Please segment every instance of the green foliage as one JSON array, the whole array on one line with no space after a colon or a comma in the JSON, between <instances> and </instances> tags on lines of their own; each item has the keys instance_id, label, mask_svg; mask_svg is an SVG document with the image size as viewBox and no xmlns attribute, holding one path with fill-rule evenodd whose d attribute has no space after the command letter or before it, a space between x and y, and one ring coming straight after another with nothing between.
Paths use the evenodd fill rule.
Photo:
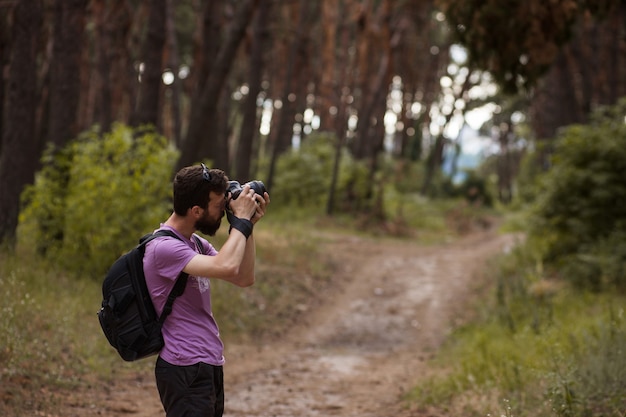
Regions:
<instances>
[{"instance_id":1,"label":"green foliage","mask_svg":"<svg viewBox=\"0 0 626 417\"><path fill-rule=\"evenodd\" d=\"M125 377L140 368L144 374L149 374L154 362L150 360L131 363L123 362L106 340L98 324L96 313L101 300L101 282L88 279L77 279L57 262L39 257L33 259L30 249L20 246L16 254L8 255L0 253L0 364L0 415L35 415L34 410L55 410L55 393L64 392L68 389L83 389L97 378L98 384L106 383L110 377ZM254 233L257 244L257 281L253 287L242 289L218 280L212 280L214 310L224 337L230 340L244 340L248 337L256 343L263 337L273 338L286 332L306 314L307 309L325 294L324 289L332 283L336 265L328 255L323 253L325 248L323 235L312 236L309 217L305 223L270 221ZM218 247L227 239L226 230L221 230L212 241ZM5 406L16 413L3 413Z\"/></svg>"},{"instance_id":2,"label":"green foliage","mask_svg":"<svg viewBox=\"0 0 626 417\"><path fill-rule=\"evenodd\" d=\"M418 193L421 191L423 184L423 180L425 175L424 170L424 164L419 161L414 161L405 159L401 159L390 162L393 164L393 168L388 169L392 172L392 180L395 188L400 194Z\"/></svg>"},{"instance_id":3,"label":"green foliage","mask_svg":"<svg viewBox=\"0 0 626 417\"><path fill-rule=\"evenodd\" d=\"M493 203L493 198L488 186L488 179L482 176L475 170L471 170L467 172L467 176L461 184L455 186L454 194L462 197L472 204L485 206L487 207L491 207Z\"/></svg>"},{"instance_id":4,"label":"green foliage","mask_svg":"<svg viewBox=\"0 0 626 417\"><path fill-rule=\"evenodd\" d=\"M32 254L23 252L10 257L0 253L0 348L0 413L5 405L15 412L2 415L36 415L40 409L54 409L54 388L71 389L81 383L81 379L97 370L110 370L112 364L120 361L109 346L100 329L95 314L100 301L99 283L89 280L77 280L64 274L55 263L39 259L33 259ZM111 376L109 372L102 372L101 381Z\"/></svg>"},{"instance_id":5,"label":"green foliage","mask_svg":"<svg viewBox=\"0 0 626 417\"><path fill-rule=\"evenodd\" d=\"M533 203L539 194L539 189L538 180L543 171L539 160L540 150L526 152L524 156L521 160L519 173L516 178L517 192L515 196L515 203L522 206ZM542 142L537 146L542 147L546 145Z\"/></svg>"},{"instance_id":6,"label":"green foliage","mask_svg":"<svg viewBox=\"0 0 626 417\"><path fill-rule=\"evenodd\" d=\"M530 241L545 248L544 259L562 267L563 275L584 286L600 289L607 287L626 289L626 277L624 273L624 265L626 261L626 247L622 244L626 229L626 153L626 125L623 120L626 109L626 100L619 105L596 112L590 125L569 127L560 136L555 153L553 166L543 179L542 187L534 213L534 220L530 229Z\"/></svg>"},{"instance_id":7,"label":"green foliage","mask_svg":"<svg viewBox=\"0 0 626 417\"><path fill-rule=\"evenodd\" d=\"M546 394L555 415L560 417L579 416L598 416L623 415L626 403L626 358L624 354L626 347L626 316L623 308L611 307L590 326L570 339L573 361L564 361L554 364L552 373L548 374L548 386Z\"/></svg>"},{"instance_id":8,"label":"green foliage","mask_svg":"<svg viewBox=\"0 0 626 417\"><path fill-rule=\"evenodd\" d=\"M470 66L474 65L491 73L498 84L502 86L505 92L515 93L519 90L529 90L543 74L549 69L560 47L571 38L576 21L586 14L600 16L608 12L617 3L612 1L564 0L555 0L548 4L541 0L509 0L504 8L502 3L497 1L471 0L438 0L438 4L444 13L455 40L467 48L470 54ZM511 36L493 36L493 33L507 33Z\"/></svg>"},{"instance_id":9,"label":"green foliage","mask_svg":"<svg viewBox=\"0 0 626 417\"><path fill-rule=\"evenodd\" d=\"M277 164L277 174L274 188L272 192L272 199L280 205L285 205L315 207L324 208L328 200L328 193L331 183L336 150L336 136L326 133L317 133L308 136L299 149L291 150L280 157ZM342 149L336 194L336 201L338 205L347 204L352 207L363 201L368 190L367 183L368 173L364 165L354 160L346 149Z\"/></svg>"},{"instance_id":10,"label":"green foliage","mask_svg":"<svg viewBox=\"0 0 626 417\"><path fill-rule=\"evenodd\" d=\"M452 409L462 408L465 416L485 416L486 410L498 408L497 399L505 398L509 400L513 415L520 417L568 416L572 417L617 415L624 410L626 386L623 376L626 371L626 358L623 354L626 344L626 315L623 296L616 294L587 294L571 291L555 282L543 278L543 269L535 254L523 246L514 251L491 262L488 274L496 283L494 303L483 304L479 309L481 317L472 323L457 329L434 363L448 370L441 376L430 379L416 387L408 396L409 401L427 405L449 404Z\"/></svg>"},{"instance_id":11,"label":"green foliage","mask_svg":"<svg viewBox=\"0 0 626 417\"><path fill-rule=\"evenodd\" d=\"M552 416L597 416L623 413L625 361L623 355L626 333L624 314L622 294L591 294L569 291L561 277L578 287L600 290L625 288L626 248L626 216L622 208L626 202L626 129L624 122L626 102L596 112L589 126L573 126L563 131L558 141L551 170L543 178L531 170L536 164L529 163L525 192L526 202L536 201L534 209L524 217L528 239L526 243L499 262L496 269L495 303L488 309L490 317L459 333L451 351L444 356L459 358L462 371L452 373L449 378L421 388L421 393L440 393L433 398L462 396L468 392L497 392L500 397L513 398L517 408L515 415ZM532 188L537 182L542 186L537 189ZM486 352L482 357L475 352Z\"/></svg>"},{"instance_id":12,"label":"green foliage","mask_svg":"<svg viewBox=\"0 0 626 417\"><path fill-rule=\"evenodd\" d=\"M171 178L177 154L165 138L150 130L134 130L122 125L117 125L112 132L102 135L96 130L88 131L65 148L57 152L48 151L43 158L43 169L37 175L34 185L28 188L23 194L24 208L20 215L20 240L22 244L36 247L39 253L57 261L63 266L75 272L92 274L98 278L119 255L133 246L141 235L157 227L170 210Z\"/></svg>"}]
</instances>

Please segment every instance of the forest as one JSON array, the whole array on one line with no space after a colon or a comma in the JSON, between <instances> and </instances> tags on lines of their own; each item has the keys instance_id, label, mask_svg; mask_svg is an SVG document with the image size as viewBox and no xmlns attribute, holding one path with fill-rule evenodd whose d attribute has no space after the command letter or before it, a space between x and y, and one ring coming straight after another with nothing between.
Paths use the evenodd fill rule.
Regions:
<instances>
[{"instance_id":1,"label":"forest","mask_svg":"<svg viewBox=\"0 0 626 417\"><path fill-rule=\"evenodd\" d=\"M584 294L616 295L618 305L626 291L626 79L626 1L620 0L469 0L0 0L0 275L0 284L20 273L11 266L27 255L70 276L101 276L112 261L170 212L171 178L180 167L201 163L224 170L231 180L262 180L271 194L277 223L312 216L336 224L355 218L354 229L403 238L431 233L437 210L444 216L498 216L526 237L525 245L499 267L496 310L508 330L514 332L527 319L539 330L544 323L549 296L531 294L545 279L562 281ZM625 416L623 383L618 381L595 403L593 394L572 401L566 384L552 394L564 403L557 416ZM9 340L0 345L0 358L12 361L18 345ZM518 310L531 299L539 305L530 319ZM610 330L619 335L617 346L625 346L623 318ZM417 401L426 401L424 391L414 390ZM468 154L476 159L470 167L462 163ZM0 330L14 329L8 317ZM11 372L2 368L0 381Z\"/></svg>"},{"instance_id":2,"label":"forest","mask_svg":"<svg viewBox=\"0 0 626 417\"><path fill-rule=\"evenodd\" d=\"M587 121L592 108L613 104L626 93L623 35L624 8L620 1L562 0L548 3L516 1L504 9L494 2L468 1L253 1L179 1L18 0L1 2L0 57L3 69L0 97L2 119L0 237L9 242L15 238L20 195L41 167L44 150L58 151L85 131L96 129L102 136L121 123L136 128L150 126L179 150L175 168L206 160L242 182L258 175L272 189L278 175L277 159L316 133L331 134L337 163L331 164L327 211L332 212L337 202L359 193L353 190L336 191L339 154L346 149L368 174L361 207L371 211L377 172L381 172L383 156L391 158L400 176L409 176L417 191L425 195L437 194L441 166L447 157L453 166L459 145L459 131L479 107L490 115L481 128L497 147L495 167L498 199L507 203L512 197L521 152L531 144L539 150L536 163L545 170L553 139L561 127ZM411 174L408 165L419 165L419 174ZM464 54L450 53L462 45Z\"/></svg>"}]
</instances>

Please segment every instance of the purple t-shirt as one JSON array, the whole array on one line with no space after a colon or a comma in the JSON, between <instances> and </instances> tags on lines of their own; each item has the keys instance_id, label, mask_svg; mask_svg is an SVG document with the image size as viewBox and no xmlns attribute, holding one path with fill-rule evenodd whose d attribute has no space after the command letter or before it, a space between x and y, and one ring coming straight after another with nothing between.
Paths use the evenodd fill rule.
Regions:
<instances>
[{"instance_id":1,"label":"purple t-shirt","mask_svg":"<svg viewBox=\"0 0 626 417\"><path fill-rule=\"evenodd\" d=\"M210 282L208 277L189 276L184 293L174 301L172 311L165 321L162 330L165 345L159 355L166 361L174 365L186 366L201 362L219 366L224 364L223 347L217 324L212 314ZM162 225L160 229L168 229L178 234L183 241L170 237L161 237L148 242L144 257L144 271L148 288L157 313L161 314L169 294L178 275L191 259L199 253L193 238L189 240L172 228ZM207 240L200 238L204 246L203 253L213 256L218 252Z\"/></svg>"}]
</instances>

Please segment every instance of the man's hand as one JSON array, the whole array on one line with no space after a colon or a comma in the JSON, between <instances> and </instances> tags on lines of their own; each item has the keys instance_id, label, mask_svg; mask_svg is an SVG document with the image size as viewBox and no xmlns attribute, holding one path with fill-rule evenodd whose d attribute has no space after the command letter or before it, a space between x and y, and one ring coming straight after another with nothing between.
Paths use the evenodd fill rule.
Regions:
<instances>
[{"instance_id":1,"label":"man's hand","mask_svg":"<svg viewBox=\"0 0 626 417\"><path fill-rule=\"evenodd\" d=\"M268 193L265 191L263 196L255 193L254 197L257 204L256 209L254 215L251 219L252 223L254 224L260 220L265 214L267 207L270 202L270 198Z\"/></svg>"},{"instance_id":2,"label":"man's hand","mask_svg":"<svg viewBox=\"0 0 626 417\"><path fill-rule=\"evenodd\" d=\"M242 219L251 220L257 215L258 205L255 197L256 195L255 191L248 185L244 185L240 194L236 200L230 199L229 204L230 209L235 216Z\"/></svg>"}]
</instances>

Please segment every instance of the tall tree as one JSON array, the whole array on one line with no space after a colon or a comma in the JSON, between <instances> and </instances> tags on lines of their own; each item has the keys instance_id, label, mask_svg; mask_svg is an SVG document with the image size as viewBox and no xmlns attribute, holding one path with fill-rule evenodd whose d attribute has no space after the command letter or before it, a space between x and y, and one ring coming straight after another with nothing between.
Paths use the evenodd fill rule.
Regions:
<instances>
[{"instance_id":1,"label":"tall tree","mask_svg":"<svg viewBox=\"0 0 626 417\"><path fill-rule=\"evenodd\" d=\"M187 165L204 158L212 158L215 166L224 166L228 164L227 146L217 142L215 135L217 123L218 103L224 83L235 58L238 47L245 34L246 29L253 16L258 0L247 0L238 2L238 6L225 38L221 44L210 73L206 79L199 79L202 87L198 92L198 97L192 106L187 134L183 143L181 155L178 162L178 168Z\"/></svg>"},{"instance_id":2,"label":"tall tree","mask_svg":"<svg viewBox=\"0 0 626 417\"><path fill-rule=\"evenodd\" d=\"M7 72L4 68L8 68L10 48L9 47L10 30L9 17L10 16L9 9L0 7L0 132L4 131L3 127L5 95L5 83L6 85L5 75ZM0 156L2 153L2 138L0 134Z\"/></svg>"},{"instance_id":3,"label":"tall tree","mask_svg":"<svg viewBox=\"0 0 626 417\"><path fill-rule=\"evenodd\" d=\"M136 126L147 124L160 128L160 112L161 108L160 91L162 86L163 56L166 35L166 0L150 0L149 18L147 24L147 32L142 44L141 63L143 69L140 73L139 91L136 106L131 116L130 124Z\"/></svg>"},{"instance_id":4,"label":"tall tree","mask_svg":"<svg viewBox=\"0 0 626 417\"><path fill-rule=\"evenodd\" d=\"M382 150L385 133L384 128L384 117L387 107L387 98L392 75L391 61L392 51L398 44L402 35L399 29L392 33L390 26L391 18L391 4L390 0L385 0L379 3L378 8L369 16L365 16L363 37L361 47L359 51L361 61L366 69L359 83L361 98L358 114L358 122L356 134L357 145L355 155L368 162L370 177L368 195L373 197L374 176L377 169L377 162L379 154Z\"/></svg>"},{"instance_id":5,"label":"tall tree","mask_svg":"<svg viewBox=\"0 0 626 417\"><path fill-rule=\"evenodd\" d=\"M134 102L136 73L133 66L133 60L129 49L133 21L142 19L134 19L133 12L128 2L124 0L92 0L91 5L94 30L92 36L93 53L90 62L91 68L86 69L87 74L80 105L80 125L84 129L94 124L98 124L103 132L108 132L113 121L127 122Z\"/></svg>"},{"instance_id":6,"label":"tall tree","mask_svg":"<svg viewBox=\"0 0 626 417\"><path fill-rule=\"evenodd\" d=\"M251 161L255 140L258 136L259 129L258 124L258 118L259 108L257 100L262 88L262 79L264 67L264 56L266 53L266 47L269 43L268 21L271 13L271 2L263 0L260 4L253 28L249 65L248 80L248 94L243 107L243 118L235 154L234 172L237 178L244 180L250 177Z\"/></svg>"},{"instance_id":7,"label":"tall tree","mask_svg":"<svg viewBox=\"0 0 626 417\"><path fill-rule=\"evenodd\" d=\"M573 33L571 40L556 54L553 64L545 76L538 82L534 92L535 96L531 107L532 125L539 139L553 138L560 127L575 123L585 123L592 109L600 105L607 105L616 103L617 98L626 94L626 51L618 38L624 31L623 23L626 19L626 4L617 5L606 19L596 19L587 14L581 18Z\"/></svg>"},{"instance_id":8,"label":"tall tree","mask_svg":"<svg viewBox=\"0 0 626 417\"><path fill-rule=\"evenodd\" d=\"M439 79L446 64L446 55L438 53L442 49L447 48L447 42L436 19L433 18L434 6L432 0L422 2L407 2L403 8L396 12L398 22L393 26L404 27L404 33L397 48L393 49L394 74L400 77L403 92L402 111L399 116L403 127L396 137L394 145L395 155L415 160L419 157L421 146L421 133L423 125L418 119L428 112L440 88ZM413 108L416 103L420 104L419 108Z\"/></svg>"},{"instance_id":9,"label":"tall tree","mask_svg":"<svg viewBox=\"0 0 626 417\"><path fill-rule=\"evenodd\" d=\"M445 13L455 38L469 50L471 62L477 67L491 72L498 83L503 87L505 92L516 92L520 89L530 89L549 69L561 47L571 39L573 28L580 17L587 13L602 16L619 4L620 0L556 0L549 2L541 0L510 0L505 7L499 1L470 0L437 0ZM498 36L505 33L509 36Z\"/></svg>"},{"instance_id":10,"label":"tall tree","mask_svg":"<svg viewBox=\"0 0 626 417\"><path fill-rule=\"evenodd\" d=\"M167 16L166 20L167 34L167 65L172 75L172 81L170 87L170 100L171 126L170 133L173 141L176 146L180 147L181 143L182 126L181 111L182 87L179 75L180 67L180 60L177 36L176 37L175 14L175 4L174 0L166 0L167 6Z\"/></svg>"},{"instance_id":11,"label":"tall tree","mask_svg":"<svg viewBox=\"0 0 626 417\"><path fill-rule=\"evenodd\" d=\"M371 1L365 1L361 7L359 13L355 38L355 47L357 55L357 61L358 76L354 90L355 100L355 105L358 109L358 122L356 136L351 145L351 152L359 159L364 159L366 155L365 146L365 134L369 128L370 122L366 113L370 107L367 105L369 94L370 76L374 72L373 68L372 57L378 57L378 54L371 52L373 48L372 44L374 36L371 32L374 26L371 21L373 20L373 6Z\"/></svg>"},{"instance_id":12,"label":"tall tree","mask_svg":"<svg viewBox=\"0 0 626 417\"><path fill-rule=\"evenodd\" d=\"M318 107L317 113L320 115L320 130L325 131L334 131L334 122L336 118L336 109L341 92L337 88L336 54L340 51L336 50L339 19L339 0L323 0L321 8L321 16L323 24L320 59L321 75L316 103ZM331 111L333 107L335 111Z\"/></svg>"},{"instance_id":13,"label":"tall tree","mask_svg":"<svg viewBox=\"0 0 626 417\"><path fill-rule=\"evenodd\" d=\"M81 87L80 80L80 74L83 45L83 36L85 25L85 12L88 0L54 0L53 5L53 48L50 66L49 103L48 141L58 148L62 147L79 133L78 116L77 118Z\"/></svg>"},{"instance_id":14,"label":"tall tree","mask_svg":"<svg viewBox=\"0 0 626 417\"><path fill-rule=\"evenodd\" d=\"M111 43L106 25L108 20L106 17L110 13L105 9L106 0L93 0L92 5L95 27L95 71L96 75L99 79L100 88L97 95L95 83L88 83L91 87L91 94L86 99L93 106L83 106L84 109L97 106L95 103L97 100L99 109L98 116L91 115L92 120L96 121L100 126L103 132L109 132L112 124L111 91L111 80L109 75L111 66L107 52L111 47ZM88 115L82 116L86 119Z\"/></svg>"},{"instance_id":15,"label":"tall tree","mask_svg":"<svg viewBox=\"0 0 626 417\"><path fill-rule=\"evenodd\" d=\"M282 104L279 115L276 132L271 155L269 172L267 180L268 188L272 188L276 172L276 166L279 156L285 152L290 146L293 135L293 124L296 111L296 98L304 96L298 94L298 89L304 86L298 83L297 73L304 63L299 53L305 49L304 45L311 17L310 8L312 3L305 0L301 0L293 5L292 13L294 13L294 18L290 21L295 25L293 28L294 36L292 37L288 47L288 53L284 63L285 69L285 74L282 94L280 100Z\"/></svg>"},{"instance_id":16,"label":"tall tree","mask_svg":"<svg viewBox=\"0 0 626 417\"><path fill-rule=\"evenodd\" d=\"M350 115L350 105L356 70L355 65L356 54L349 52L355 25L358 18L358 10L355 6L355 0L342 1L342 9L336 12L345 16L341 24L337 26L338 51L348 52L343 57L342 64L337 66L337 79L332 81L340 91L334 93L335 105L337 110L333 128L336 136L335 151L331 179L326 208L326 213L332 216L337 198L337 189L342 155L348 139L348 122ZM325 38L326 42L330 36L331 29ZM330 10L326 9L326 13L334 13ZM330 59L335 61L335 57ZM323 119L323 114L320 110Z\"/></svg>"},{"instance_id":17,"label":"tall tree","mask_svg":"<svg viewBox=\"0 0 626 417\"><path fill-rule=\"evenodd\" d=\"M42 0L19 0L15 5L13 16L11 55L6 98L11 105L5 111L5 122L2 134L2 153L0 157L0 187L2 194L0 201L0 242L4 242L11 247L15 244L15 240L21 192L24 186L32 182L35 170L38 164L41 146L35 135L35 125L37 102L37 76L38 32L32 28L40 28L42 23Z\"/></svg>"}]
</instances>

